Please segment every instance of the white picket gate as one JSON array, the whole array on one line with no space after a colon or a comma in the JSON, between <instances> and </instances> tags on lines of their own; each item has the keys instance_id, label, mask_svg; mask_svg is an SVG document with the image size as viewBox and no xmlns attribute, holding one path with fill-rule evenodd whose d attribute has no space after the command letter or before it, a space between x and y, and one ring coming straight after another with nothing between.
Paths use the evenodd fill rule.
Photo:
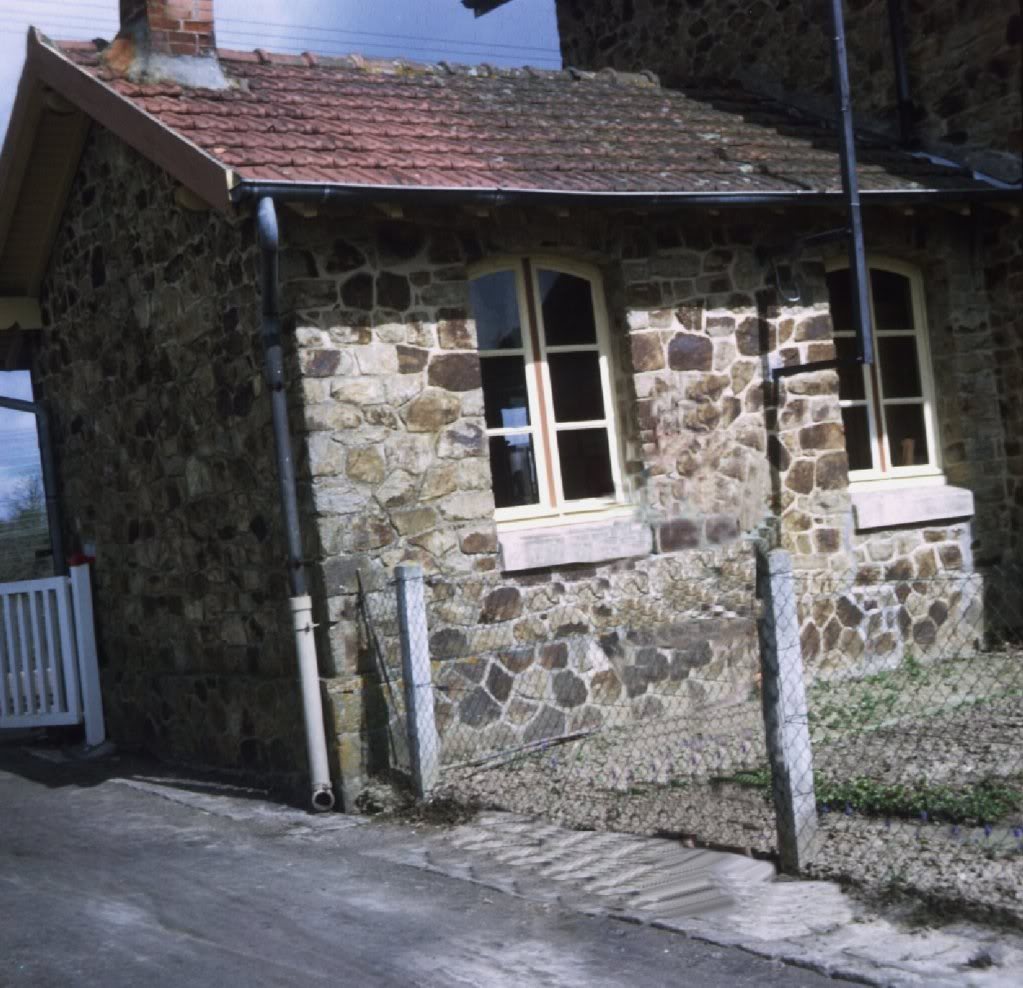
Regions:
<instances>
[{"instance_id":1,"label":"white picket gate","mask_svg":"<svg viewBox=\"0 0 1023 988\"><path fill-rule=\"evenodd\" d=\"M105 741L105 729L99 683L89 565L72 567L68 576L0 584L0 728L26 728L84 723L86 745L95 746Z\"/></svg>"}]
</instances>

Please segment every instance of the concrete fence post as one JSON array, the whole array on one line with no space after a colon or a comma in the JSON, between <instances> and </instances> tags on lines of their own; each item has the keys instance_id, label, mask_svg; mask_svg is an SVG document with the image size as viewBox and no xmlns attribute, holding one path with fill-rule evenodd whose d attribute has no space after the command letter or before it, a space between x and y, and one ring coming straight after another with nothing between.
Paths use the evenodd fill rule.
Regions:
<instances>
[{"instance_id":1,"label":"concrete fence post","mask_svg":"<svg viewBox=\"0 0 1023 988\"><path fill-rule=\"evenodd\" d=\"M98 668L98 656L96 646L90 566L86 564L69 567L69 578L72 603L74 631L86 745L92 748L101 744L106 740L105 724Z\"/></svg>"},{"instance_id":2,"label":"concrete fence post","mask_svg":"<svg viewBox=\"0 0 1023 988\"><path fill-rule=\"evenodd\" d=\"M440 750L434 715L434 703L430 662L423 573L420 565L404 564L396 567L396 577L400 642L411 772L416 794L421 798L427 796L436 784L439 767Z\"/></svg>"},{"instance_id":3,"label":"concrete fence post","mask_svg":"<svg viewBox=\"0 0 1023 988\"><path fill-rule=\"evenodd\" d=\"M758 555L758 592L764 606L759 626L761 654L763 706L768 754L770 759L781 871L796 875L804 872L816 853L818 830L812 755L794 579L790 555L782 550L759 550Z\"/></svg>"}]
</instances>

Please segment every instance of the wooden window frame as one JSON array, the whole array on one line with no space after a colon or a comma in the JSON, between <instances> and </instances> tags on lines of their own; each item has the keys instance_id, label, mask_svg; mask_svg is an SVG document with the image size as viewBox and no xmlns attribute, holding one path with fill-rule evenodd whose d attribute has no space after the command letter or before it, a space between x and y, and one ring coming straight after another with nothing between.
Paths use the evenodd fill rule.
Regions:
<instances>
[{"instance_id":1,"label":"wooden window frame","mask_svg":"<svg viewBox=\"0 0 1023 988\"><path fill-rule=\"evenodd\" d=\"M914 325L912 329L878 330L876 321L873 286L868 292L875 340L875 363L862 368L864 379L864 399L839 399L840 408L865 404L867 411L872 468L849 471L850 486L865 487L890 484L895 481L944 483L936 410L935 389L928 333L922 276L918 268L896 259L882 256L872 256L867 259L868 278L872 270L886 271L906 278L909 284L911 307ZM888 447L886 429L879 427L884 418L884 403L922 404L919 399L884 399L880 366L880 348L876 344L879 339L901 337L915 339L921 386L924 425L927 443L928 464L893 467L888 461ZM825 264L826 273L849 270L848 261L836 259ZM832 333L835 339L856 337L854 330L836 331Z\"/></svg>"},{"instance_id":2,"label":"wooden window frame","mask_svg":"<svg viewBox=\"0 0 1023 988\"><path fill-rule=\"evenodd\" d=\"M555 256L530 254L494 258L471 266L469 280L504 271L513 272L523 336L521 348L477 352L484 361L489 356L522 356L525 362L527 395L530 423L527 427L485 428L486 438L511 434L532 434L539 500L533 504L495 509L495 520L503 527L517 527L517 523L554 523L564 520L586 520L597 514L606 514L625 505L620 438L616 420L617 400L612 369L609 325L600 273L592 266ZM559 272L581 278L589 284L596 332L596 343L547 347L539 289L540 269ZM604 419L557 424L555 419L548 353L596 351L605 413ZM586 428L604 428L608 434L610 466L614 492L606 497L565 500L557 444L558 433Z\"/></svg>"}]
</instances>

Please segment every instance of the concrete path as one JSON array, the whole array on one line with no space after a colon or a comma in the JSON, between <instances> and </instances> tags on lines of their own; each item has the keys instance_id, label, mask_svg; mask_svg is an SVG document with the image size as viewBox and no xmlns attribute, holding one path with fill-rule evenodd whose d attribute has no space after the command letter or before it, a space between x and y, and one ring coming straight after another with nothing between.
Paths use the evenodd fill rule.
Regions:
<instances>
[{"instance_id":1,"label":"concrete path","mask_svg":"<svg viewBox=\"0 0 1023 988\"><path fill-rule=\"evenodd\" d=\"M454 986L584 985L817 986L836 978L878 985L970 986L988 988L1023 985L1023 940L966 925L937 930L906 930L863 912L831 884L775 882L769 863L683 847L678 842L572 831L510 814L488 813L461 827L444 829L380 823L335 814L314 816L267 801L261 793L173 775L150 764L119 758L91 764L55 762L4 747L0 737L0 986L255 985L328 984Z\"/></svg>"},{"instance_id":2,"label":"concrete path","mask_svg":"<svg viewBox=\"0 0 1023 988\"><path fill-rule=\"evenodd\" d=\"M1023 937L962 923L938 929L905 927L871 913L831 882L777 880L771 863L739 855L685 847L678 842L621 834L573 831L514 814L489 812L460 827L413 835L397 828L385 829L369 853L396 863L404 863L539 902L554 903L588 915L600 915L677 932L724 946L738 946L758 956L783 960L829 976L874 985L925 986L929 988L1023 988Z\"/></svg>"},{"instance_id":3,"label":"concrete path","mask_svg":"<svg viewBox=\"0 0 1023 988\"><path fill-rule=\"evenodd\" d=\"M264 801L259 794L171 776L142 763L56 764L0 746L0 986L176 986L405 985L428 986L661 986L817 986L832 983L817 974L656 929L582 913L557 904L504 895L481 886L374 856L381 843L422 838L410 828L385 828L336 815L314 817Z\"/></svg>"}]
</instances>

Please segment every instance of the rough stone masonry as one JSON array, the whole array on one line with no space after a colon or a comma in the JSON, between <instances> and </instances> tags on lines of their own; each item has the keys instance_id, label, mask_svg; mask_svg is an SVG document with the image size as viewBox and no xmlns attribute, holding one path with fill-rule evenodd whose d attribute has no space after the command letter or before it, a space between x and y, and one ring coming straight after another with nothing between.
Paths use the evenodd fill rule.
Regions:
<instances>
[{"instance_id":1,"label":"rough stone masonry","mask_svg":"<svg viewBox=\"0 0 1023 988\"><path fill-rule=\"evenodd\" d=\"M867 642L913 639L919 649L970 602L937 599L921 588L931 572L968 572L975 559L992 561L1019 539L1021 455L1007 416L1017 414L1020 349L1011 333L1012 235L995 217L970 221L986 246L982 264L972 266L965 219L940 212L886 219L872 243L919 266L924 280L947 479L974 491L978 518L890 531L858 531L851 509L835 374L803 375L777 388L769 381L772 364L825 358L833 352L822 257L807 257L797 268L801 301L784 303L757 255L757 247L834 224L831 215L573 213L572 221L541 210L499 209L486 214L411 209L401 218L341 207L310 219L284 210L282 273L289 323L292 424L301 463L306 554L314 564L322 669L333 718L338 770L349 793L357 791L376 756L374 744L390 715L357 590L383 598L395 564L418 561L430 575L438 721L444 730L526 740L599 722L616 703L638 719L655 716L668 697L700 702L698 679L748 689L755 671L750 536L769 528L804 572L850 579L848 607L803 609L804 653L814 663ZM35 385L45 397L60 395L54 427L69 544L97 546L96 593L104 695L114 736L173 759L293 782L303 770L268 408L261 372L255 232L250 217L188 211L177 202L170 179L98 127L87 145L55 245L43 295L46 321L35 360ZM606 295L630 524L647 532L643 552L576 565L505 572L494 518L474 324L468 306L468 279L477 260L521 254L562 256L594 266ZM877 577L896 586L891 600L852 587Z\"/></svg>"}]
</instances>

